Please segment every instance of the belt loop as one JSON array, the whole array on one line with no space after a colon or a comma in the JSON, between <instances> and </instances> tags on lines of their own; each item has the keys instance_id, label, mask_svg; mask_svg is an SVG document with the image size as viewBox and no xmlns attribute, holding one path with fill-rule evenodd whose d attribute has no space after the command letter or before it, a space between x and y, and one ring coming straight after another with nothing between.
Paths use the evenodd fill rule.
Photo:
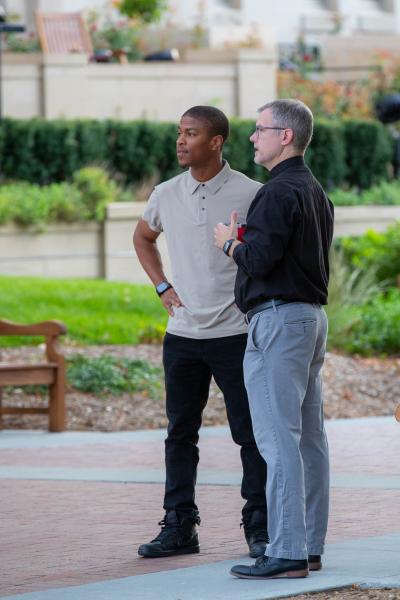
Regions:
<instances>
[{"instance_id":1,"label":"belt loop","mask_svg":"<svg viewBox=\"0 0 400 600\"><path fill-rule=\"evenodd\" d=\"M271 299L272 305L274 312L277 312L276 303L275 305L275 301L273 298Z\"/></svg>"}]
</instances>

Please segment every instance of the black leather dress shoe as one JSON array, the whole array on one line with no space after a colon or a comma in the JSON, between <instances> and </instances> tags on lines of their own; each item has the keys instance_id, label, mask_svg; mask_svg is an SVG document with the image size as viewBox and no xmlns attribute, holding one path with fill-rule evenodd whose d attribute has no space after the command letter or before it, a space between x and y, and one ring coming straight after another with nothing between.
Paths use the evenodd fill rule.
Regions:
<instances>
[{"instance_id":1,"label":"black leather dress shoe","mask_svg":"<svg viewBox=\"0 0 400 600\"><path fill-rule=\"evenodd\" d=\"M321 570L322 566L321 556L319 555L309 555L308 558L308 562L309 570L312 571L316 571Z\"/></svg>"},{"instance_id":2,"label":"black leather dress shoe","mask_svg":"<svg viewBox=\"0 0 400 600\"><path fill-rule=\"evenodd\" d=\"M307 560L291 560L264 556L257 559L255 565L250 566L238 565L232 567L230 573L238 578L253 579L291 578L302 578L307 577L309 573Z\"/></svg>"}]
</instances>

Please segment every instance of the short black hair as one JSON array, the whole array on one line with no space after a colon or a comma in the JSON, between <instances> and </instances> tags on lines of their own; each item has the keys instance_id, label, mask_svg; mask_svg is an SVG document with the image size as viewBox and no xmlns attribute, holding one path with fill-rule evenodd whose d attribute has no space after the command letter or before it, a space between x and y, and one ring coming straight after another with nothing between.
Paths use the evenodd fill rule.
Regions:
<instances>
[{"instance_id":1,"label":"short black hair","mask_svg":"<svg viewBox=\"0 0 400 600\"><path fill-rule=\"evenodd\" d=\"M181 117L188 116L206 122L211 134L213 135L222 135L224 143L229 138L229 121L225 114L216 107L199 105L189 108Z\"/></svg>"}]
</instances>

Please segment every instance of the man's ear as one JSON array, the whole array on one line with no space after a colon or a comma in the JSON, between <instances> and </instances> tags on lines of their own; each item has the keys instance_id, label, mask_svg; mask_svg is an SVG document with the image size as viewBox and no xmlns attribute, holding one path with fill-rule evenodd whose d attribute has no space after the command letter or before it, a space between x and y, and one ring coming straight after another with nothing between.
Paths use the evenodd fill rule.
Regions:
<instances>
[{"instance_id":1,"label":"man's ear","mask_svg":"<svg viewBox=\"0 0 400 600\"><path fill-rule=\"evenodd\" d=\"M282 145L286 146L287 145L291 144L294 140L294 133L292 129L288 128L283 131L282 141Z\"/></svg>"},{"instance_id":2,"label":"man's ear","mask_svg":"<svg viewBox=\"0 0 400 600\"><path fill-rule=\"evenodd\" d=\"M222 151L222 147L224 142L223 136L221 135L217 135L212 137L210 145L212 150L218 151Z\"/></svg>"}]
</instances>

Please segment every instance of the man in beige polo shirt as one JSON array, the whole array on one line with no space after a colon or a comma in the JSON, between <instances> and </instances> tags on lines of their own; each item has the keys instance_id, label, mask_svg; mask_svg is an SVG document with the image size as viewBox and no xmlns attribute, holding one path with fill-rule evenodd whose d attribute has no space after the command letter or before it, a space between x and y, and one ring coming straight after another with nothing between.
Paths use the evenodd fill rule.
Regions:
<instances>
[{"instance_id":1,"label":"man in beige polo shirt","mask_svg":"<svg viewBox=\"0 0 400 600\"><path fill-rule=\"evenodd\" d=\"M155 539L140 546L138 552L143 557L157 557L199 552L196 524L201 523L195 499L195 486L199 454L197 445L203 410L208 400L210 382L212 375L224 396L232 438L241 448L243 475L241 492L245 502L242 512L245 537L252 557L263 556L267 541L267 527L265 494L266 466L257 449L253 434L242 368L247 335L245 322L234 301L234 284L237 266L214 246L213 230L216 222L229 222L232 211L237 213L239 222L245 222L248 208L261 185L232 169L222 157L223 145L229 134L229 123L224 113L214 107L194 106L183 114L179 125L177 139L177 156L179 165L189 170L155 187L149 199L147 207L134 233L134 246L139 259L169 315L163 350L166 391L166 410L168 418L168 434L165 444L166 478L164 502L165 514L160 532ZM165 235L171 264L172 282L166 280L156 240L162 231Z\"/></svg>"}]
</instances>

